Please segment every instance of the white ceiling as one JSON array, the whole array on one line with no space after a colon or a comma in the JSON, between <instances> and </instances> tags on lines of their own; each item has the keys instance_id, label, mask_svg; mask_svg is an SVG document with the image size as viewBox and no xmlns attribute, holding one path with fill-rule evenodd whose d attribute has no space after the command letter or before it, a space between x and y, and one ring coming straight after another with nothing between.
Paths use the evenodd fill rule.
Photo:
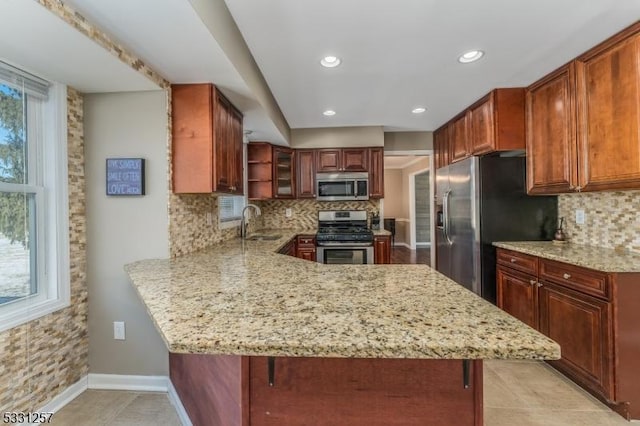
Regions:
<instances>
[{"instance_id":1,"label":"white ceiling","mask_svg":"<svg viewBox=\"0 0 640 426\"><path fill-rule=\"evenodd\" d=\"M0 5L0 60L10 63L43 78L67 84L85 93L130 91L159 90L157 85L119 60L100 46L89 39L43 7L36 1L14 0L1 0Z\"/></svg>"},{"instance_id":2,"label":"white ceiling","mask_svg":"<svg viewBox=\"0 0 640 426\"><path fill-rule=\"evenodd\" d=\"M529 2L509 0L444 0L334 0L312 1L290 0L207 0L220 5L227 4L291 128L381 125L387 130L433 130L492 88L527 85L640 17L640 0L538 0ZM210 32L190 0L64 0L171 82L214 82L245 113L245 129L254 131L251 138L283 143L285 139L233 64ZM37 1L1 0L0 57L43 76L70 84L84 92L103 92L154 89L155 85L39 5ZM488 52L480 62L464 66L456 61L458 54L476 47ZM317 61L329 53L340 56L344 63L336 69L322 69ZM411 115L410 110L419 104L429 109L422 115ZM329 107L338 113L331 118L320 114Z\"/></svg>"},{"instance_id":3,"label":"white ceiling","mask_svg":"<svg viewBox=\"0 0 640 426\"><path fill-rule=\"evenodd\" d=\"M503 0L334 0L312 1L290 0L225 0L291 128L338 126L382 125L387 129L404 130L433 130L494 87L525 86L640 18L640 0L545 0L525 1ZM487 52L481 62L465 65L457 63L458 55L470 49L481 49ZM332 69L321 68L318 61L327 54L341 57L344 64ZM426 106L427 112L419 116L409 113L415 106ZM331 118L321 115L325 109L333 109L338 113Z\"/></svg>"}]
</instances>

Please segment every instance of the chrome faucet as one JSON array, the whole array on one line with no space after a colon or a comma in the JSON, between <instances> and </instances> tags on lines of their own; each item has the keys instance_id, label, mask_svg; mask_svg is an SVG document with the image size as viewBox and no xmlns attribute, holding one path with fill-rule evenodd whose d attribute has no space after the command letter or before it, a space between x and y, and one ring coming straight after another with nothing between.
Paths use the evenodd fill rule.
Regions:
<instances>
[{"instance_id":1,"label":"chrome faucet","mask_svg":"<svg viewBox=\"0 0 640 426\"><path fill-rule=\"evenodd\" d=\"M245 213L246 210L251 207L255 209L256 216L260 216L261 214L261 210L257 205L251 204L247 204L243 209L241 215L242 217L240 227L240 235L242 239L245 239L247 235L247 231L246 228L248 224L246 220Z\"/></svg>"}]
</instances>

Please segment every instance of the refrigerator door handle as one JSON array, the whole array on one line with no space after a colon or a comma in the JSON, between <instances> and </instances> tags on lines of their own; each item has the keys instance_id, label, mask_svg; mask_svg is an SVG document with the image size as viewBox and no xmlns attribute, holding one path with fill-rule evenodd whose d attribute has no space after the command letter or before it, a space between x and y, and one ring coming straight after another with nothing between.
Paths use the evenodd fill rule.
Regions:
<instances>
[{"instance_id":1,"label":"refrigerator door handle","mask_svg":"<svg viewBox=\"0 0 640 426\"><path fill-rule=\"evenodd\" d=\"M443 231L445 237L449 245L453 243L449 235L449 227L450 223L449 216L449 196L452 190L447 190L443 196Z\"/></svg>"}]
</instances>

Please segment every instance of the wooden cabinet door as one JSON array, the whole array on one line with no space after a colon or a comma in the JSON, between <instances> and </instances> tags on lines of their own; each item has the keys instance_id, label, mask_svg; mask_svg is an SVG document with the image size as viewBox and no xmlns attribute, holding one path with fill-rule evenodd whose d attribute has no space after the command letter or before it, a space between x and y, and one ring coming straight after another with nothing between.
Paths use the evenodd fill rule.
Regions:
<instances>
[{"instance_id":1,"label":"wooden cabinet door","mask_svg":"<svg viewBox=\"0 0 640 426\"><path fill-rule=\"evenodd\" d=\"M562 359L550 363L581 384L595 391L608 399L613 401L613 375L612 310L610 303L541 280L542 285L539 289L539 330L561 345Z\"/></svg>"},{"instance_id":2,"label":"wooden cabinet door","mask_svg":"<svg viewBox=\"0 0 640 426\"><path fill-rule=\"evenodd\" d=\"M497 305L506 312L533 328L538 328L537 307L537 281L534 276L518 272L511 269L498 266L496 271L497 297Z\"/></svg>"},{"instance_id":3,"label":"wooden cabinet door","mask_svg":"<svg viewBox=\"0 0 640 426\"><path fill-rule=\"evenodd\" d=\"M469 122L471 150L473 155L483 154L495 150L495 137L493 100L493 96L491 95L469 110Z\"/></svg>"},{"instance_id":4,"label":"wooden cabinet door","mask_svg":"<svg viewBox=\"0 0 640 426\"><path fill-rule=\"evenodd\" d=\"M244 194L244 190L243 186L244 178L243 168L244 164L244 152L242 118L242 115L231 106L230 117L230 135L232 158L232 169L230 173L233 177L232 182L232 189L233 193L240 195Z\"/></svg>"},{"instance_id":5,"label":"wooden cabinet door","mask_svg":"<svg viewBox=\"0 0 640 426\"><path fill-rule=\"evenodd\" d=\"M315 190L316 192L315 183L315 150L296 150L297 165L297 171L296 192L297 198L315 198Z\"/></svg>"},{"instance_id":6,"label":"wooden cabinet door","mask_svg":"<svg viewBox=\"0 0 640 426\"><path fill-rule=\"evenodd\" d=\"M391 236L382 235L380 236L374 236L374 264L391 264Z\"/></svg>"},{"instance_id":7,"label":"wooden cabinet door","mask_svg":"<svg viewBox=\"0 0 640 426\"><path fill-rule=\"evenodd\" d=\"M526 116L527 190L529 194L551 194L573 191L577 183L576 146L575 99L575 75L573 62L556 71L528 88L526 95Z\"/></svg>"},{"instance_id":8,"label":"wooden cabinet door","mask_svg":"<svg viewBox=\"0 0 640 426\"><path fill-rule=\"evenodd\" d=\"M273 147L273 170L274 198L289 199L295 197L295 179L294 152L292 149L280 147Z\"/></svg>"},{"instance_id":9,"label":"wooden cabinet door","mask_svg":"<svg viewBox=\"0 0 640 426\"><path fill-rule=\"evenodd\" d=\"M370 198L384 198L384 152L383 148L372 148L370 149L369 171L369 194Z\"/></svg>"},{"instance_id":10,"label":"wooden cabinet door","mask_svg":"<svg viewBox=\"0 0 640 426\"><path fill-rule=\"evenodd\" d=\"M316 249L314 248L298 248L297 253L297 257L306 260L315 262L316 260Z\"/></svg>"},{"instance_id":11,"label":"wooden cabinet door","mask_svg":"<svg viewBox=\"0 0 640 426\"><path fill-rule=\"evenodd\" d=\"M342 163L342 149L318 149L316 155L316 162L317 160L316 169L317 172L335 172L340 171Z\"/></svg>"},{"instance_id":12,"label":"wooden cabinet door","mask_svg":"<svg viewBox=\"0 0 640 426\"><path fill-rule=\"evenodd\" d=\"M341 170L347 172L364 172L368 171L369 164L368 161L369 153L369 149L348 149L344 148L346 149L342 149L342 163Z\"/></svg>"},{"instance_id":13,"label":"wooden cabinet door","mask_svg":"<svg viewBox=\"0 0 640 426\"><path fill-rule=\"evenodd\" d=\"M603 190L633 188L640 188L640 33L640 24L631 29L636 33L624 39L615 38L601 48L597 48L577 60L576 64L578 119L579 186L581 190Z\"/></svg>"},{"instance_id":14,"label":"wooden cabinet door","mask_svg":"<svg viewBox=\"0 0 640 426\"><path fill-rule=\"evenodd\" d=\"M448 125L445 125L436 130L433 135L434 153L435 157L434 160L436 169L449 165L449 143L448 139L449 133L449 129Z\"/></svg>"},{"instance_id":15,"label":"wooden cabinet door","mask_svg":"<svg viewBox=\"0 0 640 426\"><path fill-rule=\"evenodd\" d=\"M465 114L451 122L449 143L450 153L450 162L452 163L466 158L470 155L470 150L468 134L468 118L467 114Z\"/></svg>"},{"instance_id":16,"label":"wooden cabinet door","mask_svg":"<svg viewBox=\"0 0 640 426\"><path fill-rule=\"evenodd\" d=\"M186 85L172 85L172 149L173 185L172 189L174 193L209 193L213 191L213 161L212 142L213 138L212 107L212 86L208 84L190 84Z\"/></svg>"},{"instance_id":17,"label":"wooden cabinet door","mask_svg":"<svg viewBox=\"0 0 640 426\"><path fill-rule=\"evenodd\" d=\"M214 110L214 132L215 138L213 142L214 150L214 168L213 172L214 186L214 191L232 193L234 166L233 161L235 153L230 138L231 133L230 128L232 124L230 111L231 107L227 100L219 94L215 95L216 103Z\"/></svg>"}]
</instances>

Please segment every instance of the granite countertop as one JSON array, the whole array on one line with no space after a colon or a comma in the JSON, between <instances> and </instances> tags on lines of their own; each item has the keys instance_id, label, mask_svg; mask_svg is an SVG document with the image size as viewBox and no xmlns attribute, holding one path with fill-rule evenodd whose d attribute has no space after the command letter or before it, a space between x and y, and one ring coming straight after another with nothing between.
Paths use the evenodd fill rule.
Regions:
<instances>
[{"instance_id":1,"label":"granite countertop","mask_svg":"<svg viewBox=\"0 0 640 426\"><path fill-rule=\"evenodd\" d=\"M497 242L493 243L494 246L527 254L605 272L613 273L636 272L640 272L640 254L629 252L621 252L616 250L592 246L568 243L562 245L558 245L550 241L528 241L524 242Z\"/></svg>"},{"instance_id":2,"label":"granite countertop","mask_svg":"<svg viewBox=\"0 0 640 426\"><path fill-rule=\"evenodd\" d=\"M125 266L126 271L171 352L268 356L454 359L558 359L561 350L556 343L425 265L325 265L274 253L294 236L304 231L278 231L282 238L274 241L244 241L233 239L204 251L173 259L142 260Z\"/></svg>"}]
</instances>

